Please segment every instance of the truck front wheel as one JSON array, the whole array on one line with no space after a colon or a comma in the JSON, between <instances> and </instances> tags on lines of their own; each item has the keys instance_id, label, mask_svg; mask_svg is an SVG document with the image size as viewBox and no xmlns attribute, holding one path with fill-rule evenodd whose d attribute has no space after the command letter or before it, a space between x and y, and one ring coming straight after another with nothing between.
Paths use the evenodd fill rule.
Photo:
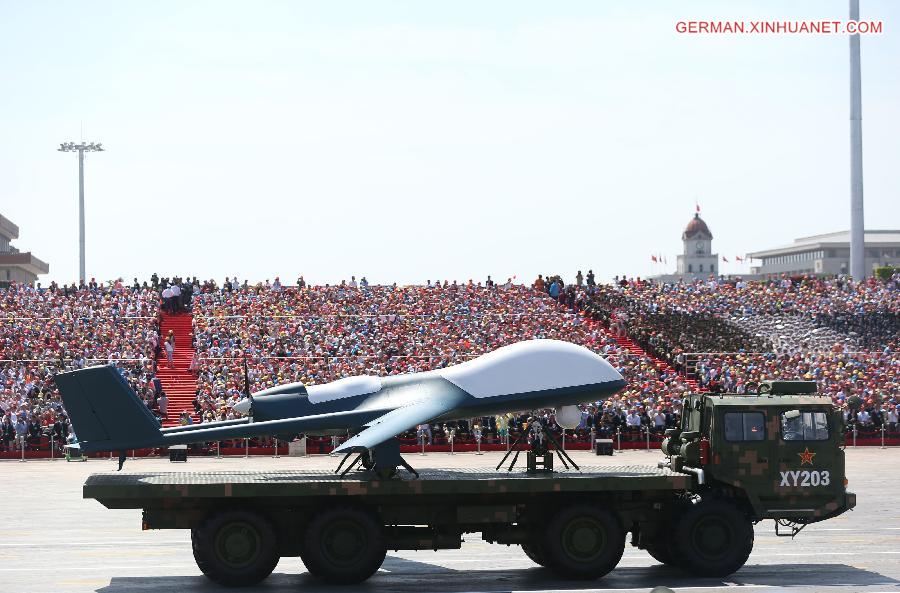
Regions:
<instances>
[{"instance_id":1,"label":"truck front wheel","mask_svg":"<svg viewBox=\"0 0 900 593\"><path fill-rule=\"evenodd\" d=\"M268 577L279 561L276 534L268 520L255 512L243 510L228 510L212 515L191 531L192 547L196 563L205 576L218 583L227 586L246 586L256 584Z\"/></svg>"},{"instance_id":2,"label":"truck front wheel","mask_svg":"<svg viewBox=\"0 0 900 593\"><path fill-rule=\"evenodd\" d=\"M316 515L306 528L303 560L311 574L329 583L336 584L352 584L364 581L377 571L384 561L386 553L386 545L381 524L369 513L363 510L354 508L337 508L324 510Z\"/></svg>"},{"instance_id":3,"label":"truck front wheel","mask_svg":"<svg viewBox=\"0 0 900 593\"><path fill-rule=\"evenodd\" d=\"M541 547L547 567L563 578L584 580L599 578L613 569L622 557L625 544L625 533L618 518L612 512L590 505L573 505L560 511L553 516L546 527Z\"/></svg>"},{"instance_id":4,"label":"truck front wheel","mask_svg":"<svg viewBox=\"0 0 900 593\"><path fill-rule=\"evenodd\" d=\"M536 564L545 568L546 564L545 556L540 543L536 541L521 544L521 547L526 556Z\"/></svg>"},{"instance_id":5,"label":"truck front wheel","mask_svg":"<svg viewBox=\"0 0 900 593\"><path fill-rule=\"evenodd\" d=\"M712 577L722 577L732 574L743 566L752 551L754 539L754 532L751 522L737 509L723 501L708 501L693 505L680 517L675 526L671 549L676 564L684 570L697 576Z\"/></svg>"}]
</instances>

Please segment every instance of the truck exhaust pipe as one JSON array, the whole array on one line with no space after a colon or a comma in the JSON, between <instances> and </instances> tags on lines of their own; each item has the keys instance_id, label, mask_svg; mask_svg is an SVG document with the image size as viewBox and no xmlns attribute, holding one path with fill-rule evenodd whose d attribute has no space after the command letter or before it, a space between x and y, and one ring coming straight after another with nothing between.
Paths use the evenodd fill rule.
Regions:
<instances>
[{"instance_id":1,"label":"truck exhaust pipe","mask_svg":"<svg viewBox=\"0 0 900 593\"><path fill-rule=\"evenodd\" d=\"M698 485L704 485L706 482L705 477L705 473L703 469L683 466L678 470L672 470L674 471L678 471L682 473L688 473L696 476ZM659 461L656 467L662 468L671 469L671 463L668 461Z\"/></svg>"}]
</instances>

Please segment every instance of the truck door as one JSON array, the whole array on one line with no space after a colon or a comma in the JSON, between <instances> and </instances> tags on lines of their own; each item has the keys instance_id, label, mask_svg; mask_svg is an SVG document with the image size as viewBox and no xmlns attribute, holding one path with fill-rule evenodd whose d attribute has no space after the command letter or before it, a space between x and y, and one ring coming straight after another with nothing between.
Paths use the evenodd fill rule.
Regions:
<instances>
[{"instance_id":1,"label":"truck door","mask_svg":"<svg viewBox=\"0 0 900 593\"><path fill-rule=\"evenodd\" d=\"M777 464L773 464L773 482L777 500L771 501L769 512L786 509L800 517L821 514L824 506L844 492L844 454L840 440L844 438L840 426L835 425L838 416L826 409L795 408L778 410Z\"/></svg>"},{"instance_id":2,"label":"truck door","mask_svg":"<svg viewBox=\"0 0 900 593\"><path fill-rule=\"evenodd\" d=\"M768 484L773 450L770 432L772 425L768 417L770 410L761 408L750 409L722 406L717 421L721 422L722 429L712 434L720 434L724 441L714 449L723 452L721 456L715 455L714 462L717 466L716 475L734 485L749 491L757 491L761 485Z\"/></svg>"}]
</instances>

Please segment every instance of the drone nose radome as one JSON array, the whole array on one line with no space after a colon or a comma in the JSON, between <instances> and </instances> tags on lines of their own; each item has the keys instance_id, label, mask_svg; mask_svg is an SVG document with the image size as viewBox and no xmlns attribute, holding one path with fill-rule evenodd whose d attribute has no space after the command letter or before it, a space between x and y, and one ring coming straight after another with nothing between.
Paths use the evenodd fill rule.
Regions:
<instances>
[{"instance_id":1,"label":"drone nose radome","mask_svg":"<svg viewBox=\"0 0 900 593\"><path fill-rule=\"evenodd\" d=\"M250 413L252 402L250 398L244 398L234 404L233 409L237 412L246 415Z\"/></svg>"}]
</instances>

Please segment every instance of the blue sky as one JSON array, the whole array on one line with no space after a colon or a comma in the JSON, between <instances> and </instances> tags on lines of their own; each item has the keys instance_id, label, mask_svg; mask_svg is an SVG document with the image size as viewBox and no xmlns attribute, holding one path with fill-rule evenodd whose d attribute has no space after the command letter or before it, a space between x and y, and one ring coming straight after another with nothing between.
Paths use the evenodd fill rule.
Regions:
<instances>
[{"instance_id":1,"label":"blue sky","mask_svg":"<svg viewBox=\"0 0 900 593\"><path fill-rule=\"evenodd\" d=\"M77 165L75 156L54 151L60 141L101 140L109 151L87 158L88 275L100 279L168 274L294 279L301 273L316 284L365 275L372 282L418 283L430 279L524 278L593 268L599 278L654 273L649 254L664 253L673 269L682 230L699 202L718 251L728 257L785 243L801 236L849 227L848 39L844 36L692 36L676 34L675 22L690 19L846 19L847 1L767 2L458 2L441 4L416 2L13 2L0 2L0 212L22 228L17 245L51 263L50 280L71 281L77 276ZM867 228L900 228L897 164L900 160L900 45L896 2L861 0L862 19L883 19L885 33L862 39L864 169Z\"/></svg>"}]
</instances>

